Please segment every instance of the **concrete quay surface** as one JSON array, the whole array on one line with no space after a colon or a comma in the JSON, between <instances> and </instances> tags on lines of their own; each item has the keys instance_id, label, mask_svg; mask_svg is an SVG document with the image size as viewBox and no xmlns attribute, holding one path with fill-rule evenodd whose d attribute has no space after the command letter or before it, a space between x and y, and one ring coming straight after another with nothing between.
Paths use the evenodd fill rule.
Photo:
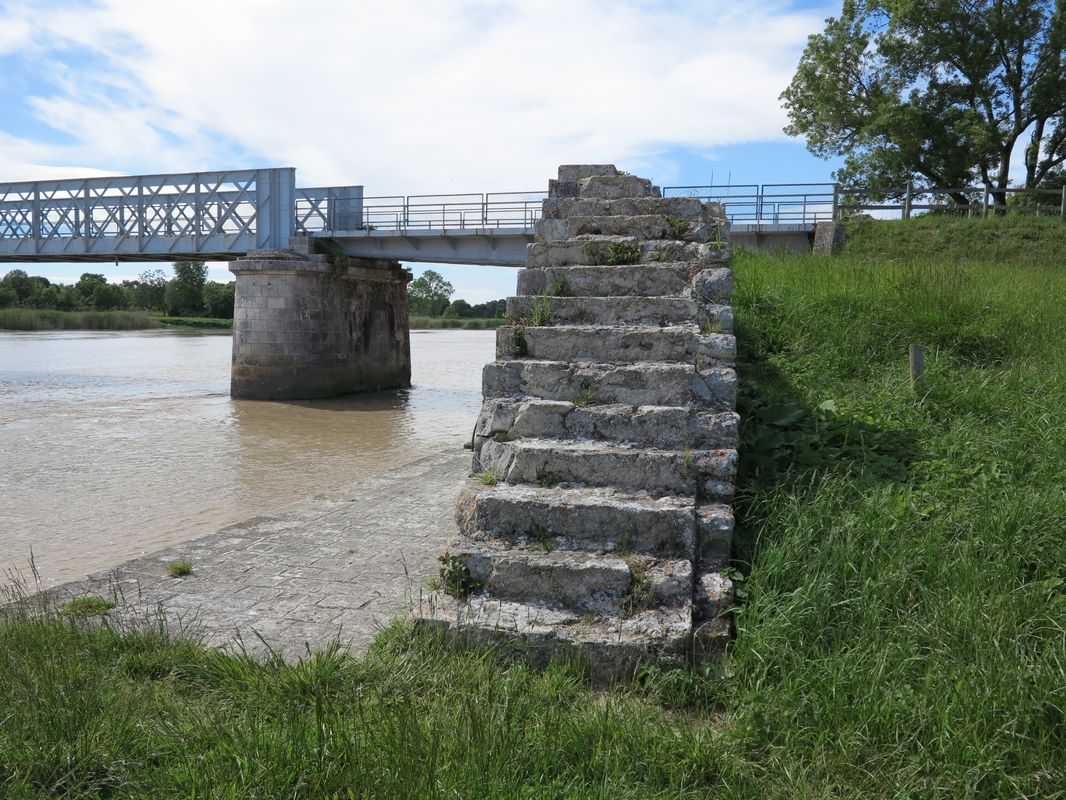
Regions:
<instances>
[{"instance_id":1,"label":"concrete quay surface","mask_svg":"<svg viewBox=\"0 0 1066 800\"><path fill-rule=\"evenodd\" d=\"M427 597L426 583L439 571L437 559L455 533L453 514L456 496L469 470L470 454L456 447L362 480L343 497L314 500L292 512L270 518L258 518L132 560L114 568L46 590L41 598L60 606L87 593L116 600L117 606L108 616L119 622L155 625L164 620L171 631L199 638L204 644L232 651L242 649L261 656L270 648L291 661L324 647L334 638L355 654L363 653L380 629ZM186 559L192 562L192 574L178 579L167 574L170 563Z\"/></svg>"}]
</instances>

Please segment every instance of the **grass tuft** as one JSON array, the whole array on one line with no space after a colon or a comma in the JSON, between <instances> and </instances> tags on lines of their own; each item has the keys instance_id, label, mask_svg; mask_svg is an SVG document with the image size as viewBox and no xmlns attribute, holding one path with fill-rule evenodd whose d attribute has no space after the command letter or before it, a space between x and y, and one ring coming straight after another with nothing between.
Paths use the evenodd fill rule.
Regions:
<instances>
[{"instance_id":1,"label":"grass tuft","mask_svg":"<svg viewBox=\"0 0 1066 800\"><path fill-rule=\"evenodd\" d=\"M85 595L71 600L59 609L72 618L84 618L103 615L116 607L116 601L94 595Z\"/></svg>"},{"instance_id":2,"label":"grass tuft","mask_svg":"<svg viewBox=\"0 0 1066 800\"><path fill-rule=\"evenodd\" d=\"M185 577L191 575L193 571L193 562L187 559L183 559L172 562L168 566L167 571L170 576L174 578Z\"/></svg>"}]
</instances>

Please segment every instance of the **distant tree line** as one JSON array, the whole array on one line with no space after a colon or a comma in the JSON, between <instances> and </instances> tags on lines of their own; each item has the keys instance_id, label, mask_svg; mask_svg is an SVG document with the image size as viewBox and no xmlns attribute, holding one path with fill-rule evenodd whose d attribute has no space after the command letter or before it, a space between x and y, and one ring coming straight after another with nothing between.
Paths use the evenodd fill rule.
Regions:
<instances>
[{"instance_id":1,"label":"distant tree line","mask_svg":"<svg viewBox=\"0 0 1066 800\"><path fill-rule=\"evenodd\" d=\"M506 312L506 301L502 299L473 305L462 299L451 300L454 290L453 286L438 273L432 270L426 270L421 276L408 284L408 294L409 308L411 315L450 318L502 318Z\"/></svg>"},{"instance_id":2,"label":"distant tree line","mask_svg":"<svg viewBox=\"0 0 1066 800\"><path fill-rule=\"evenodd\" d=\"M15 307L72 311L77 310L139 310L163 312L171 316L203 316L232 319L234 304L234 282L222 283L206 280L207 268L203 262L177 261L172 264L174 276L170 280L162 270L150 270L141 274L137 280L125 280L118 284L109 283L103 274L85 272L74 285L54 283L42 276L31 276L21 269L11 270L0 281L0 308Z\"/></svg>"}]
</instances>

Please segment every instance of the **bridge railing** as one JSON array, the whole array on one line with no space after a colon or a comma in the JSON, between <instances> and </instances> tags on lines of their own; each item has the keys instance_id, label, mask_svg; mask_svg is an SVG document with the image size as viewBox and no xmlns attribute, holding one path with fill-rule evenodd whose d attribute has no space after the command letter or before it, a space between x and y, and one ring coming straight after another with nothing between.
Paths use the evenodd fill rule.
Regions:
<instances>
[{"instance_id":1,"label":"bridge railing","mask_svg":"<svg viewBox=\"0 0 1066 800\"><path fill-rule=\"evenodd\" d=\"M363 218L368 230L386 230L390 231L413 230L437 231L452 230L530 229L540 217L542 201L547 197L547 192L503 192L499 193L481 193L367 197L363 199Z\"/></svg>"},{"instance_id":2,"label":"bridge railing","mask_svg":"<svg viewBox=\"0 0 1066 800\"><path fill-rule=\"evenodd\" d=\"M1018 187L996 188L989 186L925 187L910 183L897 187L873 187L841 188L838 207L841 215L846 216L873 211L880 216L909 218L916 213L931 213L977 216L1005 213L1028 213L1038 215L1056 215L1066 218L1066 186L1054 189L1044 188L1027 189Z\"/></svg>"},{"instance_id":3,"label":"bridge railing","mask_svg":"<svg viewBox=\"0 0 1066 800\"><path fill-rule=\"evenodd\" d=\"M703 201L722 203L728 219L735 224L806 225L835 218L836 185L832 183L814 183L808 184L698 185L663 187L663 197L697 197Z\"/></svg>"},{"instance_id":4,"label":"bridge railing","mask_svg":"<svg viewBox=\"0 0 1066 800\"><path fill-rule=\"evenodd\" d=\"M208 257L242 251L287 247L293 227L292 216L295 170L288 168L8 183L0 183L0 256L39 260L78 260L108 258L159 260L174 256Z\"/></svg>"}]
</instances>

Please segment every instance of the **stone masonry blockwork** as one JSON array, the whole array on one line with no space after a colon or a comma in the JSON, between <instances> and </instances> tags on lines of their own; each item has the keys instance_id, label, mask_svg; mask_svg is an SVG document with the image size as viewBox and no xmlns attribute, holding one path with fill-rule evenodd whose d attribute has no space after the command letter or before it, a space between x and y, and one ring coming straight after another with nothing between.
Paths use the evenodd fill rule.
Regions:
<instances>
[{"instance_id":1,"label":"stone masonry blockwork","mask_svg":"<svg viewBox=\"0 0 1066 800\"><path fill-rule=\"evenodd\" d=\"M410 344L406 287L411 275L394 261L355 259L342 268L331 266L324 256L303 256L290 250L253 253L229 266L236 279L231 395L236 398L271 400L300 400L410 386Z\"/></svg>"},{"instance_id":2,"label":"stone masonry blockwork","mask_svg":"<svg viewBox=\"0 0 1066 800\"><path fill-rule=\"evenodd\" d=\"M565 165L550 183L542 220L518 280L518 295L508 301L509 325L498 330L496 361L484 367L483 406L473 435L474 473L460 494L456 512L459 535L442 561L439 591L419 612L424 624L441 624L474 641L511 642L536 662L557 654L580 655L603 680L631 673L644 660L676 664L721 653L728 639L733 587L724 573L731 552L738 427L728 225L719 206L688 198L666 198L647 180L619 172L612 165Z\"/></svg>"}]
</instances>

